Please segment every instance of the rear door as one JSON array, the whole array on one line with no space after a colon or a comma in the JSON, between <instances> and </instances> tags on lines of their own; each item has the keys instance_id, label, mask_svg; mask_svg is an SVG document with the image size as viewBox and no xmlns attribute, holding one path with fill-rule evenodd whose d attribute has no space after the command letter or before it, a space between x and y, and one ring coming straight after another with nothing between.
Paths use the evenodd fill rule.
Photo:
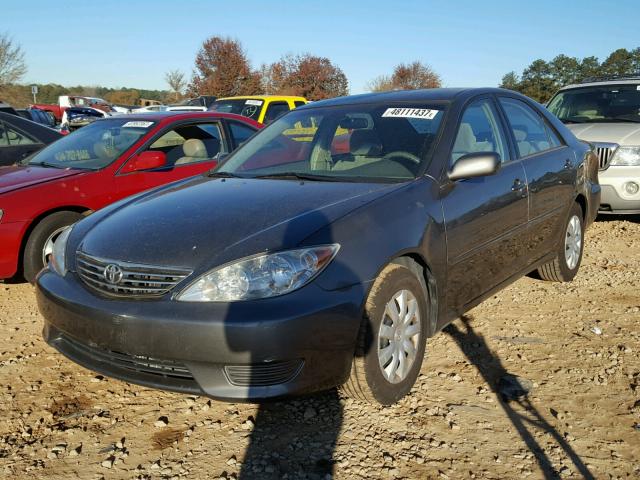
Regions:
<instances>
[{"instance_id":1,"label":"rear door","mask_svg":"<svg viewBox=\"0 0 640 480\"><path fill-rule=\"evenodd\" d=\"M150 141L142 151L160 151L165 153L167 160L167 166L150 170L118 174L116 180L119 196L123 197L168 183L202 173L214 167L217 163L219 156L230 151L229 142L219 121L210 122L186 123L164 130ZM129 161L133 161L134 156Z\"/></svg>"},{"instance_id":2,"label":"rear door","mask_svg":"<svg viewBox=\"0 0 640 480\"><path fill-rule=\"evenodd\" d=\"M524 245L528 215L526 176L521 162L513 157L507 140L506 131L495 102L491 97L485 97L468 104L461 116L451 154L450 167L463 155L479 152L497 152L501 159L501 167L495 175L452 181L444 180L441 190L447 241L448 280L447 285L447 304L450 309L462 313L468 305L488 291L520 270L526 262Z\"/></svg>"},{"instance_id":3,"label":"rear door","mask_svg":"<svg viewBox=\"0 0 640 480\"><path fill-rule=\"evenodd\" d=\"M500 96L499 101L507 120L510 134L515 145L517 154L524 166L529 186L529 201L530 229L527 249L536 257L532 261L542 257L554 248L568 208L572 203L575 190L575 157L573 153L549 123L531 106L522 100L506 96Z\"/></svg>"}]
</instances>

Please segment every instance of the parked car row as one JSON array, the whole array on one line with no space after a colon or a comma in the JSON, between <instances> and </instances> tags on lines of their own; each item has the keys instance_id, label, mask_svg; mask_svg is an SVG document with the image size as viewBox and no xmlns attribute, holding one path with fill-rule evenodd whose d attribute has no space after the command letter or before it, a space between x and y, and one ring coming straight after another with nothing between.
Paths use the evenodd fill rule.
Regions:
<instances>
[{"instance_id":1,"label":"parked car row","mask_svg":"<svg viewBox=\"0 0 640 480\"><path fill-rule=\"evenodd\" d=\"M543 107L520 94L498 89L436 89L344 97L300 106L287 100L270 116L271 98L218 99L207 113L154 113L102 119L62 139L0 175L1 242L10 246L0 260L0 275L9 277L22 267L26 278L36 279L38 304L45 321L44 336L49 344L75 362L112 377L153 387L232 400L256 400L305 393L340 385L354 398L390 405L409 392L421 368L427 340L460 315L521 276L534 271L545 281L570 281L580 269L585 230L597 215L600 199L597 154Z\"/></svg>"}]
</instances>

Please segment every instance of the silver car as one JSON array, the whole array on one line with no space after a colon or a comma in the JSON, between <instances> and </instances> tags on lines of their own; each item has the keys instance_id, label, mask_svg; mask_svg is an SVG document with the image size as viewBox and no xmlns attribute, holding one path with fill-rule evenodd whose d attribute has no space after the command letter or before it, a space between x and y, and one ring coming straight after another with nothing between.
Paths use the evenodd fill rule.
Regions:
<instances>
[{"instance_id":1,"label":"silver car","mask_svg":"<svg viewBox=\"0 0 640 480\"><path fill-rule=\"evenodd\" d=\"M613 77L589 80L577 85L568 85L559 90L548 104L548 109L554 114L580 139L594 144L599 158L599 182L602 188L600 213L635 214L640 213L640 76L636 77Z\"/></svg>"}]
</instances>

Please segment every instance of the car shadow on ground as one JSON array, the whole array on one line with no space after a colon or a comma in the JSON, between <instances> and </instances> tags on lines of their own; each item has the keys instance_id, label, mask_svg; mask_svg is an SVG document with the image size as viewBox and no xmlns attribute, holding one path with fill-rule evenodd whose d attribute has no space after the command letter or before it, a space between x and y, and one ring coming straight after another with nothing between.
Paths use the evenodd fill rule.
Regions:
<instances>
[{"instance_id":1,"label":"car shadow on ground","mask_svg":"<svg viewBox=\"0 0 640 480\"><path fill-rule=\"evenodd\" d=\"M599 214L596 219L596 221L601 222L614 222L627 221L640 224L640 214L628 214L624 215L620 214Z\"/></svg>"},{"instance_id":2,"label":"car shadow on ground","mask_svg":"<svg viewBox=\"0 0 640 480\"><path fill-rule=\"evenodd\" d=\"M558 479L560 475L533 434L534 430L540 430L550 435L561 448L572 462L582 478L589 480L596 479L579 456L571 447L566 440L553 426L549 424L532 404L526 394L514 399L505 398L499 387L500 380L511 376L502 364L500 358L491 352L482 335L476 333L471 325L471 316L462 315L461 320L465 330L460 329L457 323L450 324L444 331L457 343L461 350L469 360L477 369L486 382L499 398L500 405L526 445L535 457L545 479ZM518 406L524 413L515 411L514 404Z\"/></svg>"}]
</instances>

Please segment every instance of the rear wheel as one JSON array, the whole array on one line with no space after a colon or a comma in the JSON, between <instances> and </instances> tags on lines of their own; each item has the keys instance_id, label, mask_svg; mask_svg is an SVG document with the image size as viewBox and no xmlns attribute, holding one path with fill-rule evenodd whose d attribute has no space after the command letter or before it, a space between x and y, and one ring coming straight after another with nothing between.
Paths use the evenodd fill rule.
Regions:
<instances>
[{"instance_id":1,"label":"rear wheel","mask_svg":"<svg viewBox=\"0 0 640 480\"><path fill-rule=\"evenodd\" d=\"M29 236L26 243L23 258L24 272L24 278L32 284L35 282L35 278L39 271L47 265L48 259L53 251L53 244L58 236L67 226L71 225L83 217L78 212L62 211L51 214L40 221L33 230Z\"/></svg>"},{"instance_id":2,"label":"rear wheel","mask_svg":"<svg viewBox=\"0 0 640 480\"><path fill-rule=\"evenodd\" d=\"M422 364L426 344L428 308L421 283L414 273L407 267L396 264L390 264L381 273L374 283L368 298L350 376L343 388L346 393L356 399L387 405L394 403L407 394L415 383Z\"/></svg>"},{"instance_id":3,"label":"rear wheel","mask_svg":"<svg viewBox=\"0 0 640 480\"><path fill-rule=\"evenodd\" d=\"M583 213L581 207L575 202L565 223L564 234L560 240L556 252L557 256L554 260L543 265L538 270L538 274L543 280L559 282L567 282L572 280L578 272L581 263L584 241L584 232Z\"/></svg>"}]
</instances>

